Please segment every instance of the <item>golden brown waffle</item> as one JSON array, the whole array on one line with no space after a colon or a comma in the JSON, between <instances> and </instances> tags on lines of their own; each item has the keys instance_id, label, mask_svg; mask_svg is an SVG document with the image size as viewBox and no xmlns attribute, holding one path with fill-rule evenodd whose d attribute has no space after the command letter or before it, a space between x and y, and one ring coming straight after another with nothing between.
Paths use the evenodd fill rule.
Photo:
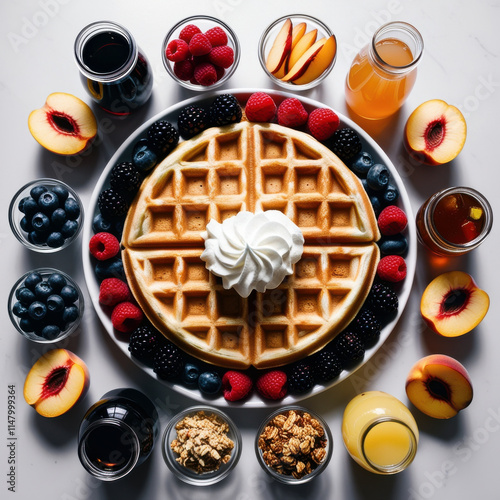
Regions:
<instances>
[{"instance_id":1,"label":"golden brown waffle","mask_svg":"<svg viewBox=\"0 0 500 500\"><path fill-rule=\"evenodd\" d=\"M359 310L369 291L380 255L376 244L379 234L373 209L360 182L331 151L306 134L276 125L243 122L232 126L209 129L193 139L183 143L157 167L144 183L128 214L122 238L124 266L132 292L150 320L164 335L186 351L201 359L224 367L243 368L253 365L258 368L274 367L299 359L321 348L348 324ZM200 257L204 247L202 234L211 218L220 222L242 210L257 211L270 209L281 210L302 230L305 239L304 252L294 271L277 289L261 293L254 292L245 300L233 290L225 290L220 279L209 273Z\"/></svg>"}]
</instances>

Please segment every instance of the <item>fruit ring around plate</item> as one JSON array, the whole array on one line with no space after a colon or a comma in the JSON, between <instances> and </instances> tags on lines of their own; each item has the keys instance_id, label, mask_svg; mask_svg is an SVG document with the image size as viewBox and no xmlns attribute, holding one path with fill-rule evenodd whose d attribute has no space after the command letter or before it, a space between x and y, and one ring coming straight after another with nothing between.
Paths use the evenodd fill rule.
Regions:
<instances>
[{"instance_id":1,"label":"fruit ring around plate","mask_svg":"<svg viewBox=\"0 0 500 500\"><path fill-rule=\"evenodd\" d=\"M275 404L286 404L296 402L304 398L318 393L344 380L356 370L370 359L387 338L391 332L405 307L410 291L415 270L416 256L416 237L414 224L410 222L404 231L404 236L408 244L408 248L405 258L407 269L407 275L403 282L397 284L396 290L398 296L399 306L397 314L392 317L382 328L379 340L373 345L367 346L363 359L359 362L342 371L338 377L324 384L317 384L309 391L303 394L288 394L285 398L278 401L273 401L263 400L258 394L254 394L244 400L242 404L246 407L258 407L269 406ZM187 100L169 108L152 118L133 133L117 151L111 159L102 174L97 184L91 199L89 211L91 215L87 219L84 229L84 242L88 242L93 235L92 224L93 216L99 213L97 202L100 193L104 190L109 187L109 179L111 170L113 166L121 162L130 161L134 146L141 138L145 137L148 129L151 125L159 120L165 120L175 124L180 111L188 105L192 105L204 107L208 107L217 95L226 94L231 94L235 96L243 106L246 101L251 94L257 90L245 89L243 90L228 90L214 93L209 96L202 96ZM160 380L153 371L151 367L141 362L131 355L128 350L128 342L122 340L116 333L111 322L109 311L99 303L99 288L100 282L97 278L94 270L95 262L89 253L88 245L83 244L83 259L85 276L91 297L99 317L108 333L121 350L134 360L135 363L152 376ZM413 221L410 203L401 178L389 159L381 149L369 135L357 126L354 122L343 116L339 115L341 123L340 127L349 127L355 130L361 138L363 150L371 154L375 163L380 163L384 165L388 168L392 182L396 187L399 192L399 196L397 204L406 213L408 220ZM196 195L196 189L202 189L203 185L198 182L200 178L194 167L185 171L183 175L179 174L183 179L181 183L186 194L191 188ZM165 384L180 393L197 399L204 398L204 397L197 388L191 389L180 383L161 380ZM294 206L297 208L293 212L296 223L300 221L300 208L304 207L303 215L306 221L311 212L310 208L315 205L315 201L307 200L302 204L296 191L294 196L298 197ZM266 90L265 92L272 96L278 105L286 97L296 97L293 95L278 91ZM300 99L307 111L311 111L316 108L325 106L319 102L301 97ZM167 209L159 210L158 213L163 213L163 218L159 218L161 227L167 227L170 219L168 216L169 211L167 206ZM247 129L266 128L243 122L239 125L232 128L236 130L243 130L249 133ZM136 244L141 238L135 239L128 237L129 243L125 242L126 252L132 251L134 253ZM220 393L220 396L214 398L210 397L210 403L215 404L225 405L229 404ZM154 268L150 262L154 262L154 255L148 255L145 266L150 269ZM194 310L198 310L201 306L198 298L194 298L192 303ZM269 203L279 203L279 196L269 196ZM303 175L305 181L314 183L314 175ZM136 254L131 258L137 262L143 258L145 254ZM219 292L221 297L228 291L222 290L214 290L212 294L216 297ZM213 288L217 289L217 285L215 281L208 284L207 292ZM322 285L325 290L320 287L313 290L319 291L326 295L328 287ZM359 293L361 297L361 303L366 297L367 291L361 287L364 291ZM228 179L233 180L241 186L240 177L236 176L233 179L230 175ZM311 241L320 245L323 235L320 235L320 239L314 240L314 234ZM373 275L367 270L367 282L371 282ZM221 208L216 203L212 203L212 210L218 210ZM286 135L294 137L295 132L291 129L285 129L290 132ZM300 184L300 176L295 173L296 185ZM213 330L217 330L217 324L211 324L207 326ZM197 241L196 231L186 236L193 237ZM236 364L231 367L238 368L243 368L244 364ZM193 297L200 296L200 290L195 290ZM180 146L174 151L173 155L186 146ZM285 353L284 361L289 362L293 357L287 357ZM308 297L308 303L314 294L304 293ZM177 209L179 214L183 214L182 205ZM334 201L325 201L324 206L326 207ZM232 182L228 182L227 188L232 190ZM188 223L189 217L184 217L183 224ZM369 241L374 239L374 233L366 239ZM279 184L279 168L278 173L274 176ZM312 172L316 169L303 169L304 172ZM233 203L234 207L238 206L241 210L241 204ZM307 230L304 226L303 230L306 236L307 242ZM147 180L146 180L143 185L147 191ZM154 170L152 175L147 179L151 179L155 174L156 170ZM156 251L154 249L148 249L146 253ZM189 354L194 354L196 357L196 351L189 351ZM172 198L171 206L177 205ZM143 297L138 299L139 303L143 300L147 300ZM240 303L238 311L245 306ZM306 349L303 355L307 355L310 351ZM175 244L170 250L175 253ZM199 250L195 248L190 250L191 253ZM197 219L193 219L190 223L195 224ZM268 209L273 207L268 206L264 206L263 209ZM359 240L354 246L358 249ZM167 264L168 258L161 261ZM218 361L210 358L207 360L216 362ZM195 141L201 136L197 136L192 140ZM169 299L164 301L168 304L171 303ZM192 186L190 186L190 180L194 180ZM197 333L202 331L194 327ZM310 323L309 321L304 321L304 325ZM367 199L363 192L362 198ZM295 321L295 317L288 321ZM258 365L259 361L255 363L248 363ZM205 135L210 135L209 130ZM128 269L133 269L130 264ZM279 130L280 126L274 126ZM345 168L349 173L351 173L349 169ZM328 260L325 256L322 260ZM262 366L266 366L265 360ZM194 225L193 229L198 229ZM379 231L375 227L375 232ZM185 238L187 233L183 233ZM198 270L198 265L194 267ZM304 134L298 134L299 137ZM130 236L130 230L127 234ZM307 311L306 305L304 311ZM345 242L342 238L340 241ZM136 198L140 198L140 194ZM338 324L342 324L341 320Z\"/></svg>"}]
</instances>

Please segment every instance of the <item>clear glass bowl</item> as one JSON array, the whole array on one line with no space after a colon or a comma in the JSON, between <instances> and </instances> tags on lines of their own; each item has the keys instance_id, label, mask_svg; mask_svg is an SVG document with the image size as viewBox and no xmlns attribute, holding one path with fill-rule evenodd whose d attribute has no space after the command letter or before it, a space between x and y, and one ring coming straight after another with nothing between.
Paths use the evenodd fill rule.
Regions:
<instances>
[{"instance_id":1,"label":"clear glass bowl","mask_svg":"<svg viewBox=\"0 0 500 500\"><path fill-rule=\"evenodd\" d=\"M74 190L64 183L55 179L45 178L41 178L28 183L20 188L11 200L9 208L9 221L12 231L16 237L24 246L33 251L43 253L51 253L59 251L69 246L78 236L83 225L84 215L83 205L79 197ZM78 225L75 232L70 236L65 238L62 245L55 247L50 246L46 243L36 244L28 238L28 233L22 229L22 219L26 216L19 208L20 201L30 196L31 190L38 186L43 186L50 190L55 187L65 189L69 194L68 198L73 198L77 203L79 207L80 213L76 221Z\"/></svg>"},{"instance_id":2,"label":"clear glass bowl","mask_svg":"<svg viewBox=\"0 0 500 500\"><path fill-rule=\"evenodd\" d=\"M238 38L232 29L222 21L210 16L200 15L186 18L180 21L172 27L165 37L162 46L162 60L165 67L170 76L178 83L185 88L196 91L205 91L212 90L221 86L233 75L239 63L241 50ZM193 24L199 27L203 33L212 28L219 26L226 32L228 39L227 45L233 49L234 53L234 61L232 65L226 69L224 75L212 85L206 86L192 83L188 80L180 80L174 72L174 63L166 58L166 50L168 43L172 40L179 38L179 34L184 27L189 24Z\"/></svg>"},{"instance_id":3,"label":"clear glass bowl","mask_svg":"<svg viewBox=\"0 0 500 500\"><path fill-rule=\"evenodd\" d=\"M300 406L294 405L288 405L280 408L272 413L266 418L258 429L255 441L255 450L258 461L264 471L270 475L274 479L282 483L293 485L306 483L316 477L324 471L328 464L332 456L333 450L333 438L329 426L322 417L310 410ZM281 414L284 414L291 410L301 415L305 413L309 414L320 423L324 430L326 438L326 454L323 460L310 473L296 479L293 475L281 474L267 464L264 459L262 450L259 446L259 439L265 428L273 418Z\"/></svg>"},{"instance_id":4,"label":"clear glass bowl","mask_svg":"<svg viewBox=\"0 0 500 500\"><path fill-rule=\"evenodd\" d=\"M165 462L171 471L181 480L189 484L196 485L210 485L220 481L229 475L238 462L241 454L242 443L240 431L229 417L225 413L218 409L213 407L203 405L190 407L172 417L167 426L164 432L162 444L162 451ZM222 464L216 471L198 473L183 465L176 461L177 455L171 448L171 443L177 436L176 425L183 419L188 416L193 416L199 412L203 412L207 415L215 415L227 423L229 427L228 438L233 441L234 447L231 451L230 459L226 464Z\"/></svg>"},{"instance_id":5,"label":"clear glass bowl","mask_svg":"<svg viewBox=\"0 0 500 500\"><path fill-rule=\"evenodd\" d=\"M78 327L83 316L84 308L84 298L80 288L76 282L71 277L65 273L56 269L50 268L38 268L26 273L13 285L8 298L8 312L12 323L17 330L27 339L35 342L48 344L58 342L72 334ZM46 338L32 331L26 331L26 328L22 328L20 323L21 319L13 310L15 304L19 301L16 295L17 291L24 286L26 278L33 273L38 273L45 282L49 275L56 273L61 275L65 279L66 283L74 288L78 294L74 304L78 309L78 316L74 321L70 321L65 329L61 329L59 333L54 338ZM48 320L45 324L51 324Z\"/></svg>"},{"instance_id":6,"label":"clear glass bowl","mask_svg":"<svg viewBox=\"0 0 500 500\"><path fill-rule=\"evenodd\" d=\"M316 28L317 34L316 40L326 37L335 36L328 26L316 18L307 15L299 14L294 14L281 17L275 21L265 29L260 38L258 48L258 55L261 66L272 82L281 87L288 90L297 90L301 91L310 89L316 86L326 78L334 66L337 58L338 46L336 49L335 55L332 61L326 69L315 79L307 83L301 84L295 84L292 82L286 82L270 73L266 66L266 60L276 37L280 30L284 22L289 18L292 22L293 26L297 26L300 23L305 23L306 27L305 34Z\"/></svg>"}]
</instances>

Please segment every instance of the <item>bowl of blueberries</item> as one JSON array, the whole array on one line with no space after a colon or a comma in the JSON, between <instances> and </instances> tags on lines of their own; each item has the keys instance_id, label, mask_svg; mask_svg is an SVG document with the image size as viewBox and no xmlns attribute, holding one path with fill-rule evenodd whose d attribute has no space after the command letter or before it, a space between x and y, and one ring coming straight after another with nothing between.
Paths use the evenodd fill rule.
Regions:
<instances>
[{"instance_id":1,"label":"bowl of blueberries","mask_svg":"<svg viewBox=\"0 0 500 500\"><path fill-rule=\"evenodd\" d=\"M18 190L11 201L9 209L9 221L11 229L18 240L29 249L37 252L48 253L59 251L70 245L77 237L83 225L84 216L82 203L79 197L68 185L55 179L41 178L27 184Z\"/></svg>"},{"instance_id":2,"label":"bowl of blueberries","mask_svg":"<svg viewBox=\"0 0 500 500\"><path fill-rule=\"evenodd\" d=\"M12 287L8 300L8 309L10 318L14 326L25 338L40 343L53 343L61 340L72 334L78 327L84 311L84 299L81 290L75 281L64 272L51 268L40 268L25 273Z\"/></svg>"}]
</instances>

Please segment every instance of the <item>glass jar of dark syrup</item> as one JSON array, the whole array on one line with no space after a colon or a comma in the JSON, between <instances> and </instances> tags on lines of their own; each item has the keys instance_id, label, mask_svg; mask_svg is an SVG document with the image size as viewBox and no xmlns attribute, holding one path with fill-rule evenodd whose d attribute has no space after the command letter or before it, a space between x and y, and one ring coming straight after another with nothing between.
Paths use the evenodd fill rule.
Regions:
<instances>
[{"instance_id":1,"label":"glass jar of dark syrup","mask_svg":"<svg viewBox=\"0 0 500 500\"><path fill-rule=\"evenodd\" d=\"M115 115L127 115L147 101L151 94L153 82L152 70L146 57L140 50L131 34L123 27L115 23L107 21L93 23L85 27L78 35L75 41L74 51L82 82L89 95L105 110Z\"/></svg>"},{"instance_id":2,"label":"glass jar of dark syrup","mask_svg":"<svg viewBox=\"0 0 500 500\"><path fill-rule=\"evenodd\" d=\"M78 440L78 454L83 467L92 475L101 480L110 481L120 479L145 461L151 453L159 432L159 417L155 406L144 394L134 389L127 388L113 390L107 393L87 411L80 425Z\"/></svg>"}]
</instances>

